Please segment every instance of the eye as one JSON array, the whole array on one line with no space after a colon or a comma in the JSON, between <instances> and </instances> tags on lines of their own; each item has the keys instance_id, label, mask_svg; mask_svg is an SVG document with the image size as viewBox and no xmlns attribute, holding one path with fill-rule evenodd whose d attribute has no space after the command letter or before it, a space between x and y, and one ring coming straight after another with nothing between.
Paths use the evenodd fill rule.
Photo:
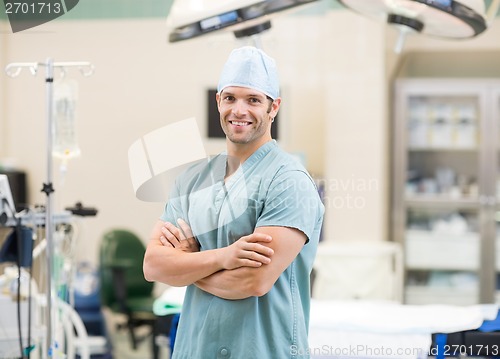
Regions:
<instances>
[{"instance_id":1,"label":"eye","mask_svg":"<svg viewBox=\"0 0 500 359\"><path fill-rule=\"evenodd\" d=\"M234 101L234 96L230 95L228 95L224 97L223 100L223 101L227 102L231 102Z\"/></svg>"},{"instance_id":2,"label":"eye","mask_svg":"<svg viewBox=\"0 0 500 359\"><path fill-rule=\"evenodd\" d=\"M260 104L262 101L259 99L254 97L250 97L252 98L249 98L249 102L253 104Z\"/></svg>"}]
</instances>

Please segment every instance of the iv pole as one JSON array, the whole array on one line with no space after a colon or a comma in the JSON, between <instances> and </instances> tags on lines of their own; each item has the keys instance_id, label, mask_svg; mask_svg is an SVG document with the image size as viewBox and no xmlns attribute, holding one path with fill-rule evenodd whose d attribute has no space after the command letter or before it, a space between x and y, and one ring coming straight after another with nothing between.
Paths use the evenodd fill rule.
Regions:
<instances>
[{"instance_id":1,"label":"iv pole","mask_svg":"<svg viewBox=\"0 0 500 359\"><path fill-rule=\"evenodd\" d=\"M42 192L46 193L45 224L45 237L47 245L46 249L47 281L47 293L46 297L47 303L47 329L46 346L49 358L53 356L55 348L52 347L53 334L52 321L52 296L54 293L52 281L54 245L53 242L53 198L52 194L54 191L52 180L52 162L53 134L53 92L54 68L62 68L63 70L68 67L78 67L82 75L86 77L92 75L94 68L89 62L53 62L52 58L47 58L45 63L12 63L7 65L5 69L7 75L13 78L17 77L24 68L28 68L34 77L37 73L39 66L44 66L46 75L45 79L46 85L46 111L47 133L47 155L46 181L43 185ZM24 357L22 352L20 357Z\"/></svg>"}]
</instances>

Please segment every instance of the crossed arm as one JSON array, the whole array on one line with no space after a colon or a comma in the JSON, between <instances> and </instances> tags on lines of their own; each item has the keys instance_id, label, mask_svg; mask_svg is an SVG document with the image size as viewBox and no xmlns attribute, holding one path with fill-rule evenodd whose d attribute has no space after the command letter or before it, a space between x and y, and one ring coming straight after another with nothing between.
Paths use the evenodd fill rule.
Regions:
<instances>
[{"instance_id":1,"label":"crossed arm","mask_svg":"<svg viewBox=\"0 0 500 359\"><path fill-rule=\"evenodd\" d=\"M146 280L163 282L175 286L181 286L194 284L204 291L225 299L241 299L253 296L262 296L270 290L280 275L290 264L301 250L306 240L305 234L295 228L281 227L259 227L250 235L242 237L231 245L227 247L203 251L198 251L196 241L190 233L189 227L183 222L179 222L179 226L183 229L184 234L175 226L167 222L158 221L154 228L151 239L148 245L144 261L144 272Z\"/></svg>"}]
</instances>

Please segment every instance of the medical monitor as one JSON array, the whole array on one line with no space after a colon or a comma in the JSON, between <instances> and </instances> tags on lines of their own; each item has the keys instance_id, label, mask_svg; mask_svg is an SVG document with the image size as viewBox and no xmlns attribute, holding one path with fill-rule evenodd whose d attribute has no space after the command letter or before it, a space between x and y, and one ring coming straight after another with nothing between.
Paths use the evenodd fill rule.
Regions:
<instances>
[{"instance_id":1,"label":"medical monitor","mask_svg":"<svg viewBox=\"0 0 500 359\"><path fill-rule=\"evenodd\" d=\"M0 174L0 224L4 226L8 219L13 219L15 216L15 207L8 178L6 174Z\"/></svg>"}]
</instances>

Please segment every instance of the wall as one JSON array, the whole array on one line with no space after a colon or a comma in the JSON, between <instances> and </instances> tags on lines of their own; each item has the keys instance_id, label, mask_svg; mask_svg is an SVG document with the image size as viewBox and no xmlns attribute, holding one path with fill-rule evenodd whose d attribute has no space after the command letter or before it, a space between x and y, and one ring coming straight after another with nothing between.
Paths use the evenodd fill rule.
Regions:
<instances>
[{"instance_id":1,"label":"wall","mask_svg":"<svg viewBox=\"0 0 500 359\"><path fill-rule=\"evenodd\" d=\"M78 133L82 156L70 162L63 182L55 162L56 210L80 201L99 210L97 217L77 219L79 231L77 258L95 261L99 237L110 227L128 227L147 239L152 225L162 210L163 203L142 203L134 197L128 173L127 150L131 143L144 134L173 121L196 116L203 134L205 129L205 90L216 85L218 74L229 51L239 44L230 33L221 33L177 44L168 44L164 19L77 20L69 21L59 20L16 34L0 31L0 66L16 61L44 61L48 55L59 61L90 61L97 67L93 76L84 79L75 69L68 74L79 82ZM327 189L326 240L360 239L385 240L388 236L390 113L390 79L405 55L395 56L391 50L396 35L385 26L345 10L335 10L318 14L277 17L274 21L272 30L263 36L263 47L278 61L282 81L283 101L280 130L284 135L280 142L288 151L304 153L310 172L324 179ZM36 77L24 73L16 79L7 78L0 70L0 102L5 96L0 112L0 156L14 158L18 166L28 171L31 203L44 203L44 196L39 192L45 179L46 154L45 89L42 69ZM499 48L500 28L497 23L485 35L469 42L440 41L423 37L408 38L404 51L428 51L465 48L469 50ZM207 152L214 153L224 149L224 141L204 139Z\"/></svg>"},{"instance_id":2,"label":"wall","mask_svg":"<svg viewBox=\"0 0 500 359\"><path fill-rule=\"evenodd\" d=\"M385 55L385 28L383 24L366 19L352 12L338 11L330 14L330 31L333 35L327 45L331 48L328 59L330 70L327 74L326 91L327 95L326 108L326 132L328 139L326 146L326 160L327 210L325 220L326 237L330 240L387 240L387 129Z\"/></svg>"},{"instance_id":3,"label":"wall","mask_svg":"<svg viewBox=\"0 0 500 359\"><path fill-rule=\"evenodd\" d=\"M198 118L201 132L205 134L206 89L216 86L220 70L230 50L238 45L231 33L223 33L178 44L168 44L164 19L121 19L104 21L96 20L54 21L34 29L15 34L1 34L0 38L6 45L5 63L43 61L49 56L56 61L89 61L96 66L92 77L82 77L76 69L69 70L67 76L79 82L78 123L78 134L82 157L70 161L64 177L59 171L59 161L54 162L55 205L56 212L79 201L100 211L96 217L78 218L79 237L77 247L77 259L95 261L99 239L103 232L112 227L124 227L132 229L146 239L154 223L162 211L164 198L159 198L160 203L143 203L135 198L129 177L127 157L128 146L144 134L168 123L194 116ZM316 70L323 61L321 45L328 35L308 15L295 18L283 18L273 24L273 31L263 36L263 46L279 63L284 98L282 110L280 130L284 136L280 141L288 151L304 153L311 172L323 175L324 111L323 75ZM1 133L1 141L6 147L5 157L14 158L17 166L29 173L30 203L43 204L45 199L40 190L46 179L46 135L44 71L41 67L36 78L24 71L17 79L7 78L2 71L0 77L6 96L5 122L9 130ZM216 153L224 149L224 141L204 139L207 152ZM306 49L309 56L303 57L300 48ZM300 31L304 26L309 27L307 32Z\"/></svg>"}]
</instances>

